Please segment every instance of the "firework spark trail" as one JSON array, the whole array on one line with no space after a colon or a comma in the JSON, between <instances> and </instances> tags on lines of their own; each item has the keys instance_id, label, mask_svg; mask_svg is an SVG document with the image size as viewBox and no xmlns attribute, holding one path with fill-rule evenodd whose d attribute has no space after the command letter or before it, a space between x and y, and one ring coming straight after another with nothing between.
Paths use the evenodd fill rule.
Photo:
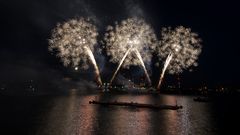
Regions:
<instances>
[{"instance_id":1,"label":"firework spark trail","mask_svg":"<svg viewBox=\"0 0 240 135\"><path fill-rule=\"evenodd\" d=\"M95 71L96 75L97 81L98 82L101 87L102 85L102 83L100 75L99 69L97 65L96 61L92 52L89 47L85 46L84 47L86 50L92 63L94 66Z\"/></svg>"},{"instance_id":2,"label":"firework spark trail","mask_svg":"<svg viewBox=\"0 0 240 135\"><path fill-rule=\"evenodd\" d=\"M161 34L161 38L160 45L158 49L158 54L161 60L165 59L171 52L173 56L172 61L168 67L168 72L171 74L180 73L187 69L188 69L192 66L198 66L197 61L199 54L200 56L202 46L200 45L201 40L196 33L192 32L190 28L186 28L182 26L179 26L174 29L170 27L166 28L163 28Z\"/></svg>"},{"instance_id":3,"label":"firework spark trail","mask_svg":"<svg viewBox=\"0 0 240 135\"><path fill-rule=\"evenodd\" d=\"M156 48L157 43L157 39L153 29L142 19L138 18L130 18L125 20L124 20L119 23L120 24L116 23L115 27L109 26L107 28L104 39L106 43L106 47L107 55L110 56L110 62L116 63L120 63L125 53L129 49L131 45L133 49L137 49L141 55L144 62L147 63L151 61L152 53ZM139 60L134 56L136 56L134 52L133 53L129 53L128 58L127 56L122 66L122 68L128 68L131 66L138 66L140 65Z\"/></svg>"},{"instance_id":4,"label":"firework spark trail","mask_svg":"<svg viewBox=\"0 0 240 135\"><path fill-rule=\"evenodd\" d=\"M148 81L149 85L151 85L151 80L147 71L144 63L141 55L138 50L135 49L135 52L137 56L140 61L141 64L143 68Z\"/></svg>"},{"instance_id":5,"label":"firework spark trail","mask_svg":"<svg viewBox=\"0 0 240 135\"><path fill-rule=\"evenodd\" d=\"M165 72L167 68L170 63L171 59L172 61L172 55L173 57L172 53L170 53L167 58L165 62L164 67L161 74L157 88L158 89L160 89L161 83L164 77Z\"/></svg>"},{"instance_id":6,"label":"firework spark trail","mask_svg":"<svg viewBox=\"0 0 240 135\"><path fill-rule=\"evenodd\" d=\"M123 57L118 66L115 72L114 73L114 74L111 79L110 84L111 85L114 79L122 64L131 50L132 48L133 47L129 48Z\"/></svg>"},{"instance_id":7,"label":"firework spark trail","mask_svg":"<svg viewBox=\"0 0 240 135\"><path fill-rule=\"evenodd\" d=\"M161 32L161 39L159 43L158 51L158 55L160 59L160 60L164 60L167 57L162 73L160 77L159 83L157 87L159 89L165 73L167 70L169 74L177 74L181 73L185 70L189 69L190 67L195 66L195 68L198 64L197 61L199 56L201 52L202 47L200 43L201 39L199 38L197 33L192 32L190 28L186 28L182 26L179 26L174 29L170 27L166 28L163 28Z\"/></svg>"},{"instance_id":8,"label":"firework spark trail","mask_svg":"<svg viewBox=\"0 0 240 135\"><path fill-rule=\"evenodd\" d=\"M157 43L157 39L153 29L142 19L134 17L135 18L131 18L121 21L120 23L116 23L115 27L109 26L107 28L104 39L106 43L106 47L107 55L110 56L110 62L116 63L120 63L110 82L112 82L116 75L120 67L124 68L128 68L131 66L141 66L143 65L136 56L135 52L132 50L137 50L141 55L141 59L143 63L148 63L150 62L152 57L152 53L156 48ZM132 47L131 51L128 49Z\"/></svg>"},{"instance_id":9,"label":"firework spark trail","mask_svg":"<svg viewBox=\"0 0 240 135\"><path fill-rule=\"evenodd\" d=\"M102 85L101 79L100 77L100 73L95 60L93 53L95 50L97 43L97 39L98 33L96 28L91 22L89 19L80 18L78 19L72 19L68 21L61 24L57 24L56 28L53 29L51 39L49 39L49 50L57 53L57 57L59 57L65 66L71 66L75 68L76 71L80 68L84 69L88 69L89 67L89 60L93 63L98 83L98 84Z\"/></svg>"}]
</instances>

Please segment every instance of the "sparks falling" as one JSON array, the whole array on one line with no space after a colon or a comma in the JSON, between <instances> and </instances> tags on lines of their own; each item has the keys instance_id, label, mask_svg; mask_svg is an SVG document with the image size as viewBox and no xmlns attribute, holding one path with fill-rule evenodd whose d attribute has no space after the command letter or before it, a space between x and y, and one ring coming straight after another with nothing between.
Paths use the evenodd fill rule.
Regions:
<instances>
[{"instance_id":1,"label":"sparks falling","mask_svg":"<svg viewBox=\"0 0 240 135\"><path fill-rule=\"evenodd\" d=\"M132 48L133 47L129 48L121 60L118 66L111 79L110 84L111 85L115 77L119 70L122 65L122 64L131 50Z\"/></svg>"},{"instance_id":2,"label":"sparks falling","mask_svg":"<svg viewBox=\"0 0 240 135\"><path fill-rule=\"evenodd\" d=\"M118 67L112 78L110 82L112 82L116 75L120 67L127 68L131 66L143 66L145 72L146 70L144 63L148 63L151 61L152 53L156 48L157 40L155 34L153 30L144 20L137 18L128 18L130 19L123 20L120 24L116 24L116 27L108 26L104 39L106 43L106 47L107 55L111 57L110 61L114 63L119 63ZM132 50L137 50L141 57L136 57L136 53ZM151 82L148 75L147 74L148 81ZM129 51L129 48L133 48L131 49Z\"/></svg>"},{"instance_id":3,"label":"sparks falling","mask_svg":"<svg viewBox=\"0 0 240 135\"><path fill-rule=\"evenodd\" d=\"M49 41L49 50L52 51L57 52L57 57L60 57L61 61L63 62L64 66L69 66L74 67L75 70L78 70L80 68L84 69L88 69L89 67L89 60L93 63L98 82L101 86L101 80L99 70L92 52L94 51L95 47L97 44L97 35L98 35L96 27L93 25L89 19L79 18L81 19L72 19L62 24L57 24L57 28L53 29L51 38Z\"/></svg>"},{"instance_id":4,"label":"sparks falling","mask_svg":"<svg viewBox=\"0 0 240 135\"><path fill-rule=\"evenodd\" d=\"M161 83L164 77L165 72L169 64L172 59L172 55L173 57L172 53L170 53L167 58L166 60L161 74L157 88L158 89L160 89Z\"/></svg>"},{"instance_id":5,"label":"sparks falling","mask_svg":"<svg viewBox=\"0 0 240 135\"><path fill-rule=\"evenodd\" d=\"M160 60L164 60L171 52L173 56L172 61L168 68L168 72L171 74L180 73L187 69L188 69L192 66L196 66L198 65L197 61L199 54L200 56L202 46L200 45L201 40L196 33L192 32L190 28L186 28L182 26L179 26L174 29L170 28L170 27L162 29L161 36L160 45L158 49L158 54L160 58Z\"/></svg>"},{"instance_id":6,"label":"sparks falling","mask_svg":"<svg viewBox=\"0 0 240 135\"><path fill-rule=\"evenodd\" d=\"M85 48L93 65L94 67L97 80L97 82L98 82L101 87L102 85L102 83L100 75L99 69L96 62L93 54L89 47L85 47L87 46L83 47Z\"/></svg>"},{"instance_id":7,"label":"sparks falling","mask_svg":"<svg viewBox=\"0 0 240 135\"><path fill-rule=\"evenodd\" d=\"M147 71L145 65L141 56L141 55L138 50L134 50L138 58L139 59L141 64L143 68L148 81L149 85L151 85L151 80Z\"/></svg>"},{"instance_id":8,"label":"sparks falling","mask_svg":"<svg viewBox=\"0 0 240 135\"><path fill-rule=\"evenodd\" d=\"M133 49L134 49L138 50L141 55L144 62L148 63L151 61L152 53L156 48L157 42L156 36L153 29L142 19L136 18L128 18L130 19L123 20L120 24L116 24L116 26L115 27L109 26L107 27L107 31L105 35L104 39L106 43L106 47L107 55L110 56L110 62L116 63L120 63L124 55L130 47L131 45ZM128 58L127 56L122 66L124 68L128 68L133 65L137 66L142 65L136 57L135 53L129 53Z\"/></svg>"},{"instance_id":9,"label":"sparks falling","mask_svg":"<svg viewBox=\"0 0 240 135\"><path fill-rule=\"evenodd\" d=\"M167 57L167 59L164 65L157 88L159 89L165 73L165 71L167 71L171 74L181 73L182 72L187 69L189 69L192 65L194 66L198 66L197 61L199 54L200 56L202 46L200 45L201 40L198 36L198 34L191 32L191 28L184 28L183 26L179 26L174 29L169 28L171 27L165 28L163 28L161 34L161 38L158 49L158 55L161 61Z\"/></svg>"}]
</instances>

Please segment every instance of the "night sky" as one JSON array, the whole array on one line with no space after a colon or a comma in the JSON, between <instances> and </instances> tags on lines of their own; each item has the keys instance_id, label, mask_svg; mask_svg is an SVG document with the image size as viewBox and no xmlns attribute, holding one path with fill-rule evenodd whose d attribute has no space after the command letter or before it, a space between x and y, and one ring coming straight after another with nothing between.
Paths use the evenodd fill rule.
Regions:
<instances>
[{"instance_id":1,"label":"night sky","mask_svg":"<svg viewBox=\"0 0 240 135\"><path fill-rule=\"evenodd\" d=\"M240 54L239 33L239 21L240 17L239 4L235 2L228 1L224 2L216 1L185 1L181 0L176 2L172 1L144 0L126 0L124 1L116 0L26 0L22 1L18 0L8 0L0 2L1 6L0 10L1 16L1 27L0 58L1 62L0 71L0 86L15 85L19 85L29 80L34 80L37 84L46 85L50 84L68 74L74 74L73 69L63 67L62 62L48 51L48 40L51 34L51 30L55 27L57 23L66 21L69 19L77 17L89 17L93 19L97 27L100 34L99 42L107 25L113 25L115 21L120 21L129 17L137 16L145 19L154 28L159 40L161 28L168 26L175 27L181 25L191 28L193 32L197 32L202 40L203 49L198 61L200 65L190 73L186 71L181 75L184 82L188 85L200 85L205 84L213 86L221 85L239 87L240 79L240 67L239 58ZM100 66L105 81L109 80L116 66L108 62L106 58L98 58L97 63L105 63ZM152 79L155 84L159 76L159 68L152 66ZM82 71L80 78L84 79L90 71Z\"/></svg>"}]
</instances>

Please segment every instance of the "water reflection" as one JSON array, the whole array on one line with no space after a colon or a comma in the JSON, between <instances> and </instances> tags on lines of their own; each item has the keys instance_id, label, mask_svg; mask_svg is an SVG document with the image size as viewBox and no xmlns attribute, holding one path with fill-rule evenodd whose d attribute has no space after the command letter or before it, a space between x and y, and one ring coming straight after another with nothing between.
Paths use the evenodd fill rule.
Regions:
<instances>
[{"instance_id":1,"label":"water reflection","mask_svg":"<svg viewBox=\"0 0 240 135\"><path fill-rule=\"evenodd\" d=\"M149 111L140 109L138 108L123 107L119 108L120 107L113 107L117 109L114 109L111 113L111 118L112 132L111 130L110 134L148 134L149 130L149 125L150 115ZM124 95L126 96L118 96L114 98L118 101L133 102L138 102L145 103L149 102L149 97L145 96L134 96L134 97Z\"/></svg>"},{"instance_id":2,"label":"water reflection","mask_svg":"<svg viewBox=\"0 0 240 135\"><path fill-rule=\"evenodd\" d=\"M197 134L208 134L210 133L213 125L209 108L209 104L200 104L192 101L192 97L183 96L155 95L110 95L106 94L92 95L78 95L76 90L71 90L69 96L55 98L49 101L50 109L42 117L42 126L38 130L37 134L65 135L68 134L115 134L157 134L174 135ZM176 103L183 106L183 109L177 111L171 110L154 110L146 108L138 108L114 106L101 106L92 104L88 104L89 101L95 99L105 101L118 101L146 103L162 104L175 105Z\"/></svg>"},{"instance_id":3,"label":"water reflection","mask_svg":"<svg viewBox=\"0 0 240 135\"><path fill-rule=\"evenodd\" d=\"M165 110L163 111L163 115L162 120L163 118L162 124L165 125L164 132L167 135L175 135L179 134L179 131L178 131L181 125L177 125L179 124L177 118L178 118L177 114L178 112L174 110ZM176 97L174 96L166 96L164 97L163 98L163 103L166 104L172 105L176 105L177 101Z\"/></svg>"},{"instance_id":4,"label":"water reflection","mask_svg":"<svg viewBox=\"0 0 240 135\"><path fill-rule=\"evenodd\" d=\"M43 126L38 129L37 134L61 135L71 134L88 134L94 131L94 118L96 111L96 107L92 106L88 106L89 99L93 97L94 96L78 96L77 91L78 90L73 89L69 91L69 96L65 97L66 96L55 98L51 101L50 102L52 108L51 109L47 114L45 114L43 122Z\"/></svg>"}]
</instances>

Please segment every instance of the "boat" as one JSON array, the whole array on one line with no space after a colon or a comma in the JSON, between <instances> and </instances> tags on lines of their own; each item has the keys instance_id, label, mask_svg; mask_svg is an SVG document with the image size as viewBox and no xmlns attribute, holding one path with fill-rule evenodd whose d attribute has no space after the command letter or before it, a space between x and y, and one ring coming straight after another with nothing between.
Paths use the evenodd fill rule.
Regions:
<instances>
[{"instance_id":1,"label":"boat","mask_svg":"<svg viewBox=\"0 0 240 135\"><path fill-rule=\"evenodd\" d=\"M132 102L119 102L117 101L111 102L97 101L93 100L88 102L90 103L88 104L96 104L108 106L110 105L115 106L128 106L132 107L145 108L160 109L163 109L176 110L184 108L182 106L174 105L165 105L149 104L140 103Z\"/></svg>"}]
</instances>

